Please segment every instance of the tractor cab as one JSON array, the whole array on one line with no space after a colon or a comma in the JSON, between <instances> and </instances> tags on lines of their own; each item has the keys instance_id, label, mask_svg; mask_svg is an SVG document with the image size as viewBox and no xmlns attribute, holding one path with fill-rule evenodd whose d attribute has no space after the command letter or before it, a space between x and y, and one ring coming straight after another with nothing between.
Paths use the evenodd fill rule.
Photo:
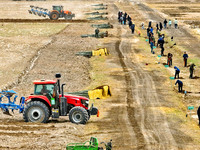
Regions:
<instances>
[{"instance_id":1,"label":"tractor cab","mask_svg":"<svg viewBox=\"0 0 200 150\"><path fill-rule=\"evenodd\" d=\"M53 10L55 10L59 12L60 14L63 10L63 6L59 5L61 6L52 6L53 8Z\"/></svg>"},{"instance_id":2,"label":"tractor cab","mask_svg":"<svg viewBox=\"0 0 200 150\"><path fill-rule=\"evenodd\" d=\"M38 81L34 81L35 86L34 89L34 95L41 95L46 96L49 100L50 101L53 96L55 90L56 82L57 81L49 80L42 80Z\"/></svg>"}]
</instances>

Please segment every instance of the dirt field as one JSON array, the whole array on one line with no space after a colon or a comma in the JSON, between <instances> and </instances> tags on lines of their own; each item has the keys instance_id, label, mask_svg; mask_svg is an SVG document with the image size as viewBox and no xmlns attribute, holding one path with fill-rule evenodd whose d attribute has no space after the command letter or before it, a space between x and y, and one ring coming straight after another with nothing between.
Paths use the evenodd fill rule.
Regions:
<instances>
[{"instance_id":1,"label":"dirt field","mask_svg":"<svg viewBox=\"0 0 200 150\"><path fill-rule=\"evenodd\" d=\"M21 96L27 96L34 91L32 81L36 79L53 79L56 72L62 73L62 82L66 83L65 92L71 92L94 88L99 85L107 84L111 86L112 97L101 100L91 100L89 104L93 103L100 109L100 117L91 117L90 121L85 125L77 125L70 123L68 117L62 117L57 120L50 120L48 124L30 123L24 123L22 115L17 112L11 116L4 115L0 111L0 149L65 149L66 144L72 142L82 142L89 139L92 136L97 137L100 142L113 139L113 149L121 150L140 149L200 149L200 132L197 123L197 119L185 118L187 105L195 105L194 113L199 105L199 78L200 74L199 67L200 66L199 55L198 34L192 34L193 29L188 26L186 20L181 16L180 20L185 20L180 25L179 29L168 29L164 30L168 39L173 35L178 46L170 48L170 42L166 43L165 55L169 52L173 52L173 64L179 66L181 70L181 79L184 83L184 89L189 93L186 97L182 94L177 92L177 88L173 86L175 81L168 78L175 75L173 67L165 69L166 57L162 57L159 61L156 56L161 53L159 48L155 49L156 55L151 55L149 45L146 41L146 30L142 30L140 26L141 22L145 22L145 26L149 20L153 20L153 26L157 21L162 21L165 17L174 19L173 13L180 14L183 8L189 7L188 12L193 12L198 9L198 1L188 6L189 1L167 1L157 0L153 4L148 1L125 0L115 1L104 1L108 6L108 10L101 10L101 12L109 11L108 21L87 21L84 13L94 11L92 4L100 3L103 1L54 1L45 2L39 1L29 2L23 1L19 2L7 1L0 1L0 13L4 14L9 10L13 10L0 18L1 24L0 34L1 56L0 77L1 89L5 88L14 90ZM28 15L27 10L31 4L40 6L51 9L51 5L58 4L62 4L66 8L77 14L75 20L71 22L67 22L63 21L50 23L45 21L37 21L40 17ZM115 27L108 30L110 36L102 39L90 38L80 38L82 34L93 34L95 29L90 24L103 23L109 22ZM110 56L104 57L94 57L90 59L80 56L74 55L80 51L88 51L105 46L110 52ZM118 24L117 15L119 10L126 12L132 17L136 26L136 31L133 36L128 26ZM188 68L182 67L182 54L186 49L189 54L189 63L195 63L197 68L195 74L197 78L192 80L188 79ZM11 20L15 19L20 20L26 19L27 21L14 23L10 21L5 22L4 19ZM137 35L138 31L142 32L141 37ZM29 21L33 18L33 22ZM17 17L15 14L17 10Z\"/></svg>"}]
</instances>

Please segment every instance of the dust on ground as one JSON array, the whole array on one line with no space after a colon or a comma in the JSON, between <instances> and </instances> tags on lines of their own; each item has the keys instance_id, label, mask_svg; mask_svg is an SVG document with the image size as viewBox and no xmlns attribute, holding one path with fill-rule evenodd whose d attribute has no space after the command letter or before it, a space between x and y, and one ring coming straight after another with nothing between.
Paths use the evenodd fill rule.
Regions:
<instances>
[{"instance_id":1,"label":"dust on ground","mask_svg":"<svg viewBox=\"0 0 200 150\"><path fill-rule=\"evenodd\" d=\"M38 45L35 51L37 56L32 67L19 83L11 87L23 96L32 93L33 89L32 81L36 79L53 79L56 72L62 73L62 82L66 83L65 91L76 91L85 89L95 82L95 77L91 78L96 72L109 79L98 79L97 83L109 83L112 90L113 96L108 99L91 101L100 109L100 118L92 117L86 125L76 125L69 122L68 118L62 116L58 121L52 120L47 124L40 124L24 123L21 115L16 113L13 117L1 115L0 120L0 138L3 142L0 149L64 149L66 144L72 142L82 142L93 136L97 137L99 141L107 141L113 138L113 149L190 149L199 148L198 131L197 125L192 121L193 128L191 128L190 121L183 119L183 104L181 100L182 95L178 93L169 86L165 86L170 83L167 75L172 75L160 65L156 64L156 57L151 57L148 43L146 43L144 37L139 37L130 33L130 29L126 26L120 25L117 21L117 14L119 10L126 11L135 19L135 23L139 26L140 22L145 20L148 12L144 12L144 18L135 10L144 8L144 5L138 5L142 7L136 7L128 2L121 3L110 1L106 1L109 6L109 21L114 25L114 29L109 31L110 37L102 39L89 38L81 39L80 34L94 33L94 29L90 27L91 23L69 23L57 34L50 36L45 36L50 42L45 46ZM106 58L93 58L92 60L79 56L75 56L75 52L92 50L100 47L105 45L110 51L111 55ZM78 5L72 9L75 13L81 7L83 9L76 14L80 14L80 18L84 17L83 13L92 11L91 2L72 1L63 5L67 7ZM40 5L49 8L53 2L46 4L43 2L34 2L35 5ZM5 2L14 8L18 9L19 2ZM23 9L28 8L28 2L20 2ZM26 65L20 70L24 70L25 66L31 66L28 60L22 64ZM92 63L100 62L101 66L95 68ZM31 18L24 11L18 18L24 15L29 19ZM171 98L168 93L177 95ZM4 18L13 18L12 14ZM195 131L193 136L191 131ZM38 49L40 53L37 55ZM18 58L17 56L13 61ZM56 4L60 2L56 1Z\"/></svg>"}]
</instances>

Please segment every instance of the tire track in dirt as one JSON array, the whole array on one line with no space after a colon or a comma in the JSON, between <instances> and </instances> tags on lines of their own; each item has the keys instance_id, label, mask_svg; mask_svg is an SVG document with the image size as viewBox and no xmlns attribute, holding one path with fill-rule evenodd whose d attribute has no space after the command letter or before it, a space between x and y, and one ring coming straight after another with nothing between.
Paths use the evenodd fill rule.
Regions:
<instances>
[{"instance_id":1,"label":"tire track in dirt","mask_svg":"<svg viewBox=\"0 0 200 150\"><path fill-rule=\"evenodd\" d=\"M153 80L149 73L144 71L138 62L138 60L133 60L136 62L132 63L131 54L132 53L131 48L131 42L129 39L132 37L125 32L128 32L124 29L125 34L121 35L118 42L116 44L116 49L120 58L120 62L126 75L125 75L127 86L127 102L128 106L127 108L129 120L134 131L137 141L137 149L150 149L154 148L159 149L172 149L170 148L176 149L177 145L172 135L170 130L165 116L161 112L157 112L154 107L160 106L154 81ZM118 28L118 32L120 33L122 29Z\"/></svg>"},{"instance_id":2,"label":"tire track in dirt","mask_svg":"<svg viewBox=\"0 0 200 150\"><path fill-rule=\"evenodd\" d=\"M42 19L0 19L0 22L3 23L88 23L92 21L84 19L68 20L61 19L57 20L43 19Z\"/></svg>"},{"instance_id":3,"label":"tire track in dirt","mask_svg":"<svg viewBox=\"0 0 200 150\"><path fill-rule=\"evenodd\" d=\"M17 80L12 83L11 83L5 87L4 86L4 90L11 89L12 89L21 83L28 74L32 69L35 65L35 63L40 56L41 52L45 49L52 44L56 42L57 38L56 40L56 36L63 32L65 29L66 31L67 25L66 27L57 33L51 36L51 41L42 47L38 49L35 55L30 59L29 63L25 69L21 72L17 79Z\"/></svg>"}]
</instances>

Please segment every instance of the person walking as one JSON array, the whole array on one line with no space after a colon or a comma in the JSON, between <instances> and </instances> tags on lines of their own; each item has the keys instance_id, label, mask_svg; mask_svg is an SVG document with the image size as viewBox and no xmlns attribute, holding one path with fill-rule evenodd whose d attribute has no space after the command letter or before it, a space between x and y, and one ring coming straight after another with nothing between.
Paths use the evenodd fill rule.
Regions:
<instances>
[{"instance_id":1,"label":"person walking","mask_svg":"<svg viewBox=\"0 0 200 150\"><path fill-rule=\"evenodd\" d=\"M160 31L162 31L163 27L162 23L160 21Z\"/></svg>"},{"instance_id":2,"label":"person walking","mask_svg":"<svg viewBox=\"0 0 200 150\"><path fill-rule=\"evenodd\" d=\"M134 22L131 26L131 29L133 35L135 30L135 25Z\"/></svg>"},{"instance_id":3,"label":"person walking","mask_svg":"<svg viewBox=\"0 0 200 150\"><path fill-rule=\"evenodd\" d=\"M163 23L164 23L164 27L166 30L167 26L167 22L168 23L166 19L165 19Z\"/></svg>"},{"instance_id":4,"label":"person walking","mask_svg":"<svg viewBox=\"0 0 200 150\"><path fill-rule=\"evenodd\" d=\"M178 84L178 91L181 92L182 92L183 82L179 80L177 80L175 84L175 85Z\"/></svg>"},{"instance_id":5,"label":"person walking","mask_svg":"<svg viewBox=\"0 0 200 150\"><path fill-rule=\"evenodd\" d=\"M184 65L184 67L187 67L187 63L188 55L186 52L186 50L183 55Z\"/></svg>"},{"instance_id":6,"label":"person walking","mask_svg":"<svg viewBox=\"0 0 200 150\"><path fill-rule=\"evenodd\" d=\"M190 74L189 78L192 79L193 78L194 68L196 66L193 62L190 66L190 69L189 67Z\"/></svg>"},{"instance_id":7,"label":"person walking","mask_svg":"<svg viewBox=\"0 0 200 150\"><path fill-rule=\"evenodd\" d=\"M171 28L172 22L169 18L169 22L168 23L170 28Z\"/></svg>"},{"instance_id":8,"label":"person walking","mask_svg":"<svg viewBox=\"0 0 200 150\"><path fill-rule=\"evenodd\" d=\"M176 76L179 80L179 76L180 70L178 67L174 66L175 72L174 80L175 78L176 80Z\"/></svg>"},{"instance_id":9,"label":"person walking","mask_svg":"<svg viewBox=\"0 0 200 150\"><path fill-rule=\"evenodd\" d=\"M98 27L95 31L95 37L98 38L99 36L99 31Z\"/></svg>"},{"instance_id":10,"label":"person walking","mask_svg":"<svg viewBox=\"0 0 200 150\"><path fill-rule=\"evenodd\" d=\"M197 112L198 117L199 121L198 125L199 125L200 128L200 107L199 105Z\"/></svg>"},{"instance_id":11,"label":"person walking","mask_svg":"<svg viewBox=\"0 0 200 150\"><path fill-rule=\"evenodd\" d=\"M177 30L178 27L178 22L177 18L175 18L174 25Z\"/></svg>"}]
</instances>

